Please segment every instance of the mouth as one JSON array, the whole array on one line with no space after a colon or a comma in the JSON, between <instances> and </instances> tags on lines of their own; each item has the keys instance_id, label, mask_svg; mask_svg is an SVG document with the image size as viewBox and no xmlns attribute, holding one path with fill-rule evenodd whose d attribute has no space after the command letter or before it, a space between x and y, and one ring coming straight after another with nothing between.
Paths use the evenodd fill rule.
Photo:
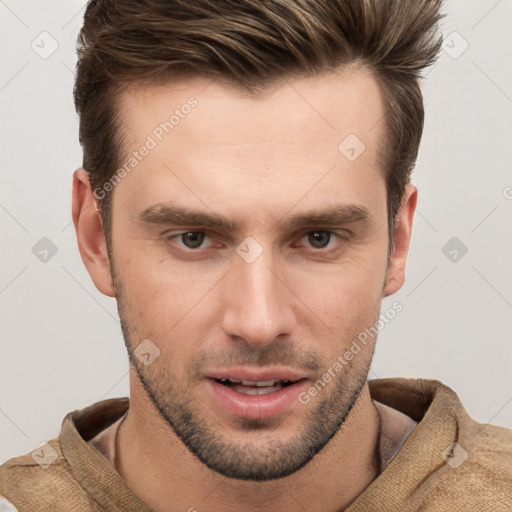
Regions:
<instances>
[{"instance_id":1,"label":"mouth","mask_svg":"<svg viewBox=\"0 0 512 512\"><path fill-rule=\"evenodd\" d=\"M205 380L209 394L212 398L223 411L235 416L260 419L278 415L293 406L298 400L299 393L306 387L308 379L303 373L295 372L284 368L264 369L253 370L248 368L239 368L208 373Z\"/></svg>"},{"instance_id":2,"label":"mouth","mask_svg":"<svg viewBox=\"0 0 512 512\"><path fill-rule=\"evenodd\" d=\"M291 381L286 379L282 380L273 380L250 382L252 381L243 381L231 378L223 378L219 379L213 379L217 382L232 389L237 392L247 395L266 395L280 390L292 384L297 381Z\"/></svg>"}]
</instances>

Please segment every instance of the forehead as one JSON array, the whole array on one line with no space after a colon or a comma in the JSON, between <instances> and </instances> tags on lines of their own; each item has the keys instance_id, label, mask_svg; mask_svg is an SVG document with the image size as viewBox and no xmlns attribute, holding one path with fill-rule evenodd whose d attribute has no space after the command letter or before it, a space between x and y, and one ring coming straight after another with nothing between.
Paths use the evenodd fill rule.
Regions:
<instances>
[{"instance_id":1,"label":"forehead","mask_svg":"<svg viewBox=\"0 0 512 512\"><path fill-rule=\"evenodd\" d=\"M194 142L199 140L203 143L238 144L255 140L270 140L277 135L280 141L297 142L308 138L315 141L324 140L328 143L335 133L338 139L347 133L359 132L359 138L369 140L368 132L378 124L384 113L380 87L371 71L364 67L343 67L338 73L327 73L310 77L286 78L277 82L258 94L250 94L232 86L210 79L197 77L174 81L161 85L133 84L121 94L120 103L121 117L128 138L135 142L155 130L155 122L164 123L170 119L175 112L181 120L173 126L173 136L187 136L196 135ZM183 115L188 116L187 104L193 97L199 108L194 108L189 122L181 123ZM294 130L289 130L290 124L294 124Z\"/></svg>"},{"instance_id":2,"label":"forehead","mask_svg":"<svg viewBox=\"0 0 512 512\"><path fill-rule=\"evenodd\" d=\"M317 192L350 194L351 189L370 189L377 180L383 183L379 167L384 111L380 87L370 71L364 68L352 69L347 68L338 74L332 73L312 77L284 79L263 94L250 95L227 85L203 78L188 79L158 86L134 85L121 95L120 104L124 135L124 162L133 157L133 152L149 144L151 148L118 187L119 191L131 188L132 194L128 199L142 207L152 197L154 203L176 199L178 191L223 207L227 192L235 190L242 205L244 200L256 201L257 191L264 191L267 199L283 199L283 192L289 193L290 200L322 178L322 183L314 187ZM347 197L352 203L358 197Z\"/></svg>"}]
</instances>

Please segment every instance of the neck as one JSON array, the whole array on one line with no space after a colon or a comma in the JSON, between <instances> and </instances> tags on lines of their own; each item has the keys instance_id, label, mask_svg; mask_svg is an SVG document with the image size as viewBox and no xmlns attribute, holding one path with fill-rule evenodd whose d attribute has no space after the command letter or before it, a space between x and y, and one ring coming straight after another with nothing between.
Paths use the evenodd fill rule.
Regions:
<instances>
[{"instance_id":1,"label":"neck","mask_svg":"<svg viewBox=\"0 0 512 512\"><path fill-rule=\"evenodd\" d=\"M372 402L367 384L363 389L358 399L342 427L323 449L303 468L287 477L266 482L254 482L231 479L212 471L199 461L177 437L147 397L136 376L131 372L130 410L119 432L117 444L116 468L136 495L159 512L214 510L248 512L294 510L300 507L311 512L332 512L342 510L350 504L378 474L379 460L378 452L379 416Z\"/></svg>"}]
</instances>

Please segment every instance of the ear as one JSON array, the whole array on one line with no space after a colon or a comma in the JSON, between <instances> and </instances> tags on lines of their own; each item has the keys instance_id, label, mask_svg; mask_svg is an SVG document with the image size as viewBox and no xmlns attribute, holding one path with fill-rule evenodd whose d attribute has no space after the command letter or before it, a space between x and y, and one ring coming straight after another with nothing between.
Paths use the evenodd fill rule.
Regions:
<instances>
[{"instance_id":1,"label":"ear","mask_svg":"<svg viewBox=\"0 0 512 512\"><path fill-rule=\"evenodd\" d=\"M83 261L95 285L99 291L108 296L115 297L115 290L112 280L103 226L100 214L97 207L97 203L92 191L87 171L79 167L73 174L72 209L72 215L76 233L79 250Z\"/></svg>"},{"instance_id":2,"label":"ear","mask_svg":"<svg viewBox=\"0 0 512 512\"><path fill-rule=\"evenodd\" d=\"M394 242L394 249L388 267L386 277L386 282L383 293L384 298L398 291L403 285L405 281L405 269L409 248L412 231L413 219L416 207L417 199L417 190L412 184L408 183L405 188L399 212L397 214L393 238Z\"/></svg>"}]
</instances>

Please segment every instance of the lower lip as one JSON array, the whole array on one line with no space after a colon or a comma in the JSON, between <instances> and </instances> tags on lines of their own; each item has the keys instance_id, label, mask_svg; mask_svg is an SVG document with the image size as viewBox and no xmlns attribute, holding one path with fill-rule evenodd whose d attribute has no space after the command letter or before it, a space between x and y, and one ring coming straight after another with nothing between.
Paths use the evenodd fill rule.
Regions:
<instances>
[{"instance_id":1,"label":"lower lip","mask_svg":"<svg viewBox=\"0 0 512 512\"><path fill-rule=\"evenodd\" d=\"M298 397L301 391L305 386L307 381L305 379L298 381L272 393L261 395L247 395L238 392L229 387L222 384L211 378L207 378L206 381L216 400L222 407L230 413L237 416L253 419L258 419L271 417L283 412L298 401Z\"/></svg>"}]
</instances>

